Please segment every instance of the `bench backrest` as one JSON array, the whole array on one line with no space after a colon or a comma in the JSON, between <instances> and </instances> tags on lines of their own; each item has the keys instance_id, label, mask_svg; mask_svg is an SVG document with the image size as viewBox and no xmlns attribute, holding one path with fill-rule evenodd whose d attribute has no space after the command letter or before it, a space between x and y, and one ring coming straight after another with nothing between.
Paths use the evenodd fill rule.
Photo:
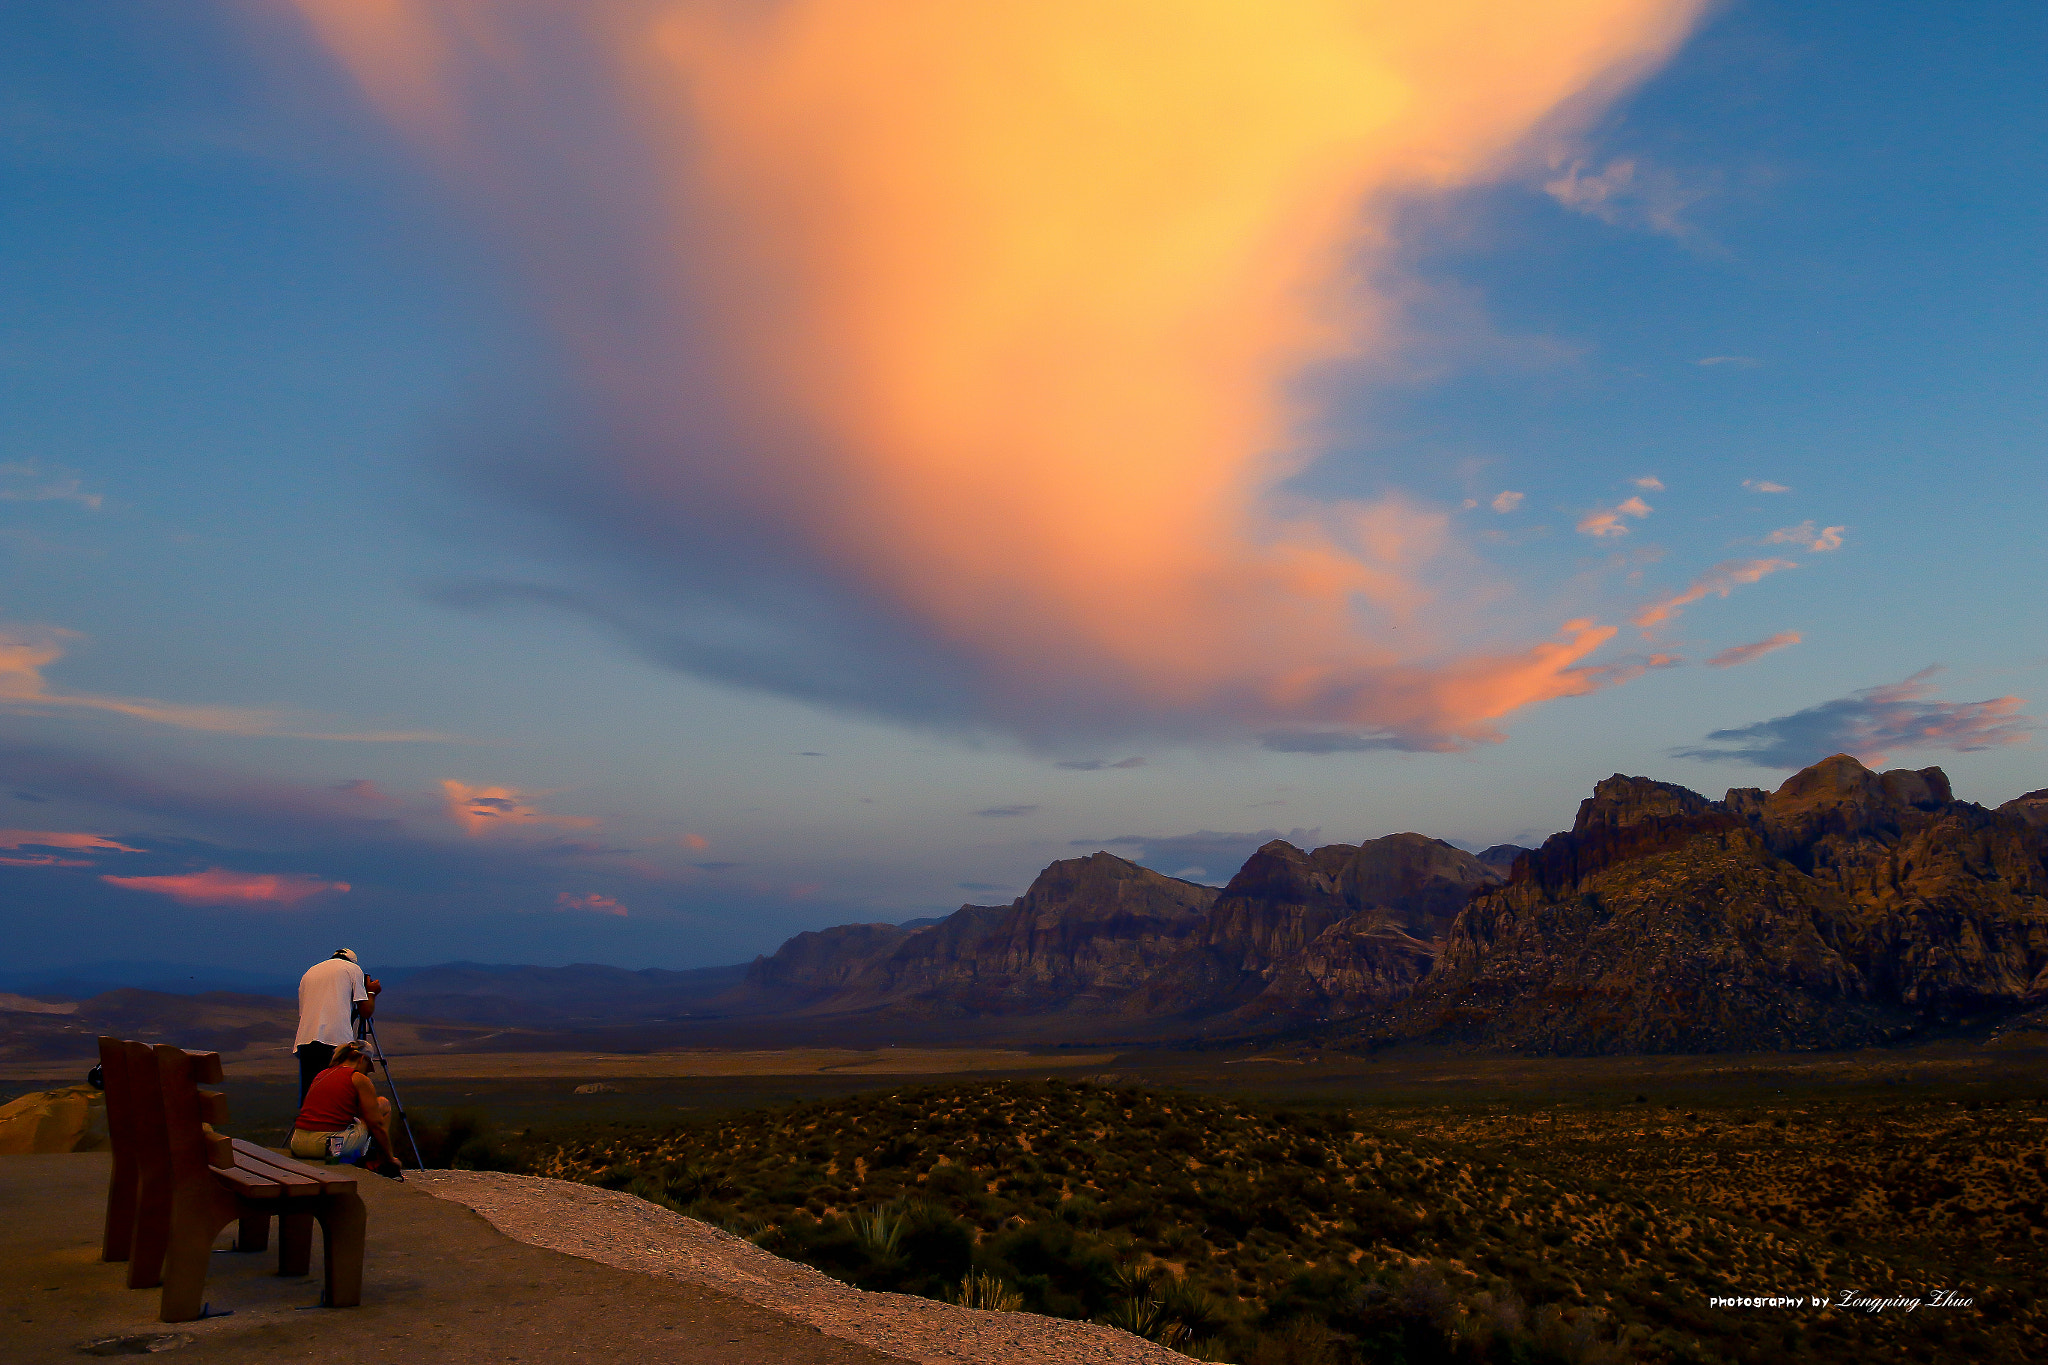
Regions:
<instances>
[{"instance_id":1,"label":"bench backrest","mask_svg":"<svg viewBox=\"0 0 2048 1365\"><path fill-rule=\"evenodd\" d=\"M199 1089L201 1083L218 1083L224 1074L218 1053L189 1051L162 1043L149 1049L157 1077L164 1124L164 1139L173 1178L179 1182L204 1176L209 1168L233 1168L235 1161L231 1140L210 1127L226 1120L226 1098L218 1092Z\"/></svg>"}]
</instances>

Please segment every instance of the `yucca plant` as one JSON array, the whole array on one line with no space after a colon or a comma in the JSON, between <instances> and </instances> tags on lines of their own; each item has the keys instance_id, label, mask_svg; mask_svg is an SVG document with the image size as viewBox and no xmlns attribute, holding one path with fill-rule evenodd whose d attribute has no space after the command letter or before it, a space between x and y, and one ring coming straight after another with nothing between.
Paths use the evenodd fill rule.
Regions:
<instances>
[{"instance_id":1,"label":"yucca plant","mask_svg":"<svg viewBox=\"0 0 2048 1365\"><path fill-rule=\"evenodd\" d=\"M1095 1320L1100 1323L1169 1347L1176 1347L1190 1335L1188 1328L1170 1314L1158 1300L1149 1298L1123 1298Z\"/></svg>"},{"instance_id":2,"label":"yucca plant","mask_svg":"<svg viewBox=\"0 0 2048 1365\"><path fill-rule=\"evenodd\" d=\"M962 1280L957 1297L949 1296L949 1300L965 1307L996 1311L1013 1312L1022 1308L1023 1300L1019 1292L994 1274L970 1271Z\"/></svg>"},{"instance_id":3,"label":"yucca plant","mask_svg":"<svg viewBox=\"0 0 2048 1365\"><path fill-rule=\"evenodd\" d=\"M900 1214L878 1205L854 1217L853 1224L856 1237L871 1254L879 1259L895 1255L904 1231L905 1218Z\"/></svg>"}]
</instances>

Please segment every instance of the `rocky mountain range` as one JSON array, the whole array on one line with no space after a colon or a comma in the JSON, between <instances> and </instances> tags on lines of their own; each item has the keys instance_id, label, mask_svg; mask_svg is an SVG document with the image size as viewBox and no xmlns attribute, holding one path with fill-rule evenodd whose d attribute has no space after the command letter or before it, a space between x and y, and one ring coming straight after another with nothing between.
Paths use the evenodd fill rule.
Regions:
<instances>
[{"instance_id":1,"label":"rocky mountain range","mask_svg":"<svg viewBox=\"0 0 2048 1365\"><path fill-rule=\"evenodd\" d=\"M1499 847L1478 856L1414 833L1305 851L1277 839L1258 850L1222 891L1165 876L1105 852L1052 864L1011 906L970 906L926 926L854 925L799 935L748 969L745 984L720 1002L728 1008L842 1017L1027 1021L1215 1032L1315 1026L1336 1040L1429 1038L1546 1054L1836 1047L1881 1042L1936 1026L1980 1024L2048 1006L2048 789L1990 809L1955 799L1940 768L1875 772L1841 754L1796 774L1777 790L1733 789L1718 801L1673 784L1619 774L1598 784L1570 829L1533 850Z\"/></svg>"}]
</instances>

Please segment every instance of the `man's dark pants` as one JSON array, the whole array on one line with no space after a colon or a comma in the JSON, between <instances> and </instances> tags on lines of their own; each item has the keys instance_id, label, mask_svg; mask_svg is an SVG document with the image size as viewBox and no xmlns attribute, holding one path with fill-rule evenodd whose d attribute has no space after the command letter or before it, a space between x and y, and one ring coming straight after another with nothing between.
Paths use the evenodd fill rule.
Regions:
<instances>
[{"instance_id":1,"label":"man's dark pants","mask_svg":"<svg viewBox=\"0 0 2048 1365\"><path fill-rule=\"evenodd\" d=\"M299 1101L302 1107L311 1084L321 1071L327 1069L331 1064L336 1046L318 1042L310 1042L299 1046L296 1050L300 1070Z\"/></svg>"}]
</instances>

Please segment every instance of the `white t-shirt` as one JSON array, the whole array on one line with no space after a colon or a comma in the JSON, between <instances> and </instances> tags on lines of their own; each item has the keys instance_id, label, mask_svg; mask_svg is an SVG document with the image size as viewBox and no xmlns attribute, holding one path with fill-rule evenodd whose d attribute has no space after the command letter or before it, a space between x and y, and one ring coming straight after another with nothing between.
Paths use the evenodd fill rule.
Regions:
<instances>
[{"instance_id":1,"label":"white t-shirt","mask_svg":"<svg viewBox=\"0 0 2048 1365\"><path fill-rule=\"evenodd\" d=\"M331 958L315 965L305 972L299 985L299 1023L294 1049L311 1041L336 1046L355 1039L351 1005L368 999L364 974L360 966L343 958Z\"/></svg>"}]
</instances>

